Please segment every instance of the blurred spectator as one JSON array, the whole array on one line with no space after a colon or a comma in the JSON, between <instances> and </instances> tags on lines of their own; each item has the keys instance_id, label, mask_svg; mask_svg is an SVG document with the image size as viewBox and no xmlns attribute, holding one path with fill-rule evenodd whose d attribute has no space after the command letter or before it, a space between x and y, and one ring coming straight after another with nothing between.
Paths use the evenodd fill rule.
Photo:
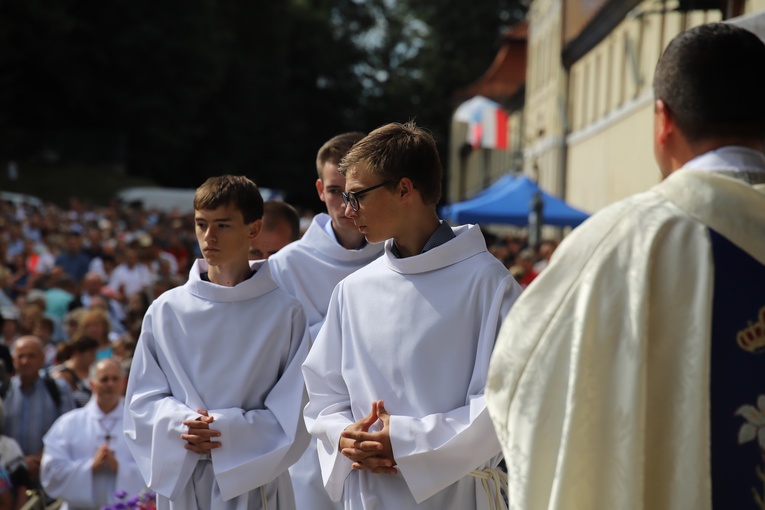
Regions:
<instances>
[{"instance_id":1,"label":"blurred spectator","mask_svg":"<svg viewBox=\"0 0 765 510\"><path fill-rule=\"evenodd\" d=\"M128 248L125 253L125 261L117 266L112 273L109 282L109 286L116 291L119 298L123 302L127 301L130 296L147 288L152 284L152 276L148 267L139 261L139 252L134 248Z\"/></svg>"},{"instance_id":2,"label":"blurred spectator","mask_svg":"<svg viewBox=\"0 0 765 510\"><path fill-rule=\"evenodd\" d=\"M517 266L522 270L522 275L517 281L523 288L527 287L538 275L538 272L534 269L535 255L533 249L527 248L520 252L517 258Z\"/></svg>"},{"instance_id":3,"label":"blurred spectator","mask_svg":"<svg viewBox=\"0 0 765 510\"><path fill-rule=\"evenodd\" d=\"M45 292L45 302L46 304L45 313L53 318L60 323L69 309L70 303L74 300L76 291L75 284L71 276L62 272L57 274L52 275L50 280L51 285Z\"/></svg>"},{"instance_id":4,"label":"blurred spectator","mask_svg":"<svg viewBox=\"0 0 765 510\"><path fill-rule=\"evenodd\" d=\"M150 305L150 301L146 293L140 292L131 296L127 303L126 312L124 323L126 330L133 335L133 338L138 338L144 317Z\"/></svg>"},{"instance_id":5,"label":"blurred spectator","mask_svg":"<svg viewBox=\"0 0 765 510\"><path fill-rule=\"evenodd\" d=\"M24 296L31 286L32 282L30 273L27 267L25 255L23 251L11 257L9 266L11 270L11 274L8 280L9 297L14 300L19 296Z\"/></svg>"},{"instance_id":6,"label":"blurred spectator","mask_svg":"<svg viewBox=\"0 0 765 510\"><path fill-rule=\"evenodd\" d=\"M96 355L97 360L112 357L112 343L110 337L111 325L107 315L102 309L87 309L81 315L75 337L88 336L98 341L98 349Z\"/></svg>"},{"instance_id":7,"label":"blurred spectator","mask_svg":"<svg viewBox=\"0 0 765 510\"><path fill-rule=\"evenodd\" d=\"M56 259L55 264L63 269L66 273L70 275L77 285L87 273L90 261L90 258L82 248L82 241L80 231L72 230L66 234L64 252L59 255Z\"/></svg>"},{"instance_id":8,"label":"blurred spectator","mask_svg":"<svg viewBox=\"0 0 765 510\"><path fill-rule=\"evenodd\" d=\"M57 365L49 371L52 377L62 379L66 381L72 391L73 398L77 407L82 407L87 403L90 398L92 393L89 381L89 372L96 359L96 353L100 344L96 339L83 335L73 340L68 343L68 359Z\"/></svg>"},{"instance_id":9,"label":"blurred spectator","mask_svg":"<svg viewBox=\"0 0 765 510\"><path fill-rule=\"evenodd\" d=\"M92 271L87 273L83 279L81 287L81 292L75 296L69 307L69 311L79 307L86 308L91 308L94 301L99 301L103 303L113 327L116 324L120 324L124 319L125 314L122 305L115 299L107 294L112 293L112 290L105 287L103 280L99 273Z\"/></svg>"},{"instance_id":10,"label":"blurred spectator","mask_svg":"<svg viewBox=\"0 0 765 510\"><path fill-rule=\"evenodd\" d=\"M250 260L256 260L267 259L286 245L298 239L300 235L299 217L297 211L290 205L284 202L274 201L264 202L264 210L261 229L258 235L250 240L250 249L249 256Z\"/></svg>"},{"instance_id":11,"label":"blurred spectator","mask_svg":"<svg viewBox=\"0 0 765 510\"><path fill-rule=\"evenodd\" d=\"M173 255L177 261L178 269L178 273L187 274L190 267L190 252L187 246L182 242L181 238L178 234L174 233L170 235L170 236L165 250ZM172 224L174 228L178 229L182 228L182 223L180 220L176 220Z\"/></svg>"},{"instance_id":12,"label":"blurred spectator","mask_svg":"<svg viewBox=\"0 0 765 510\"><path fill-rule=\"evenodd\" d=\"M113 345L112 358L119 363L126 376L128 376L131 368L132 360L136 347L136 340L129 334L125 334L116 341Z\"/></svg>"},{"instance_id":13,"label":"blurred spectator","mask_svg":"<svg viewBox=\"0 0 765 510\"><path fill-rule=\"evenodd\" d=\"M553 253L557 247L557 242L550 240L542 240L539 246L538 253L538 259L534 266L534 270L538 273L546 268Z\"/></svg>"},{"instance_id":14,"label":"blurred spectator","mask_svg":"<svg viewBox=\"0 0 765 510\"><path fill-rule=\"evenodd\" d=\"M24 336L15 341L13 352L14 364L17 372L12 378L5 400L6 416L4 427L4 434L16 440L24 453L24 458L33 486L38 482L40 461L42 454L42 437L60 415L74 408L74 402L68 385L64 381L39 377L44 364L43 344L39 339L33 336ZM30 413L29 409L35 409L36 413Z\"/></svg>"},{"instance_id":15,"label":"blurred spectator","mask_svg":"<svg viewBox=\"0 0 765 510\"><path fill-rule=\"evenodd\" d=\"M11 272L9 268L4 265L0 265L0 310L13 306L14 304L12 300L6 291L6 290Z\"/></svg>"},{"instance_id":16,"label":"blurred spectator","mask_svg":"<svg viewBox=\"0 0 765 510\"><path fill-rule=\"evenodd\" d=\"M10 350L16 339L20 337L18 321L19 319L19 314L18 309L14 306L0 309L0 317L2 317L2 322L0 339L3 346ZM12 367L6 367L11 374L13 372Z\"/></svg>"},{"instance_id":17,"label":"blurred spectator","mask_svg":"<svg viewBox=\"0 0 765 510\"><path fill-rule=\"evenodd\" d=\"M35 282L42 276L51 272L55 264L55 258L49 253L44 245L31 239L25 239L24 248L23 252L27 269Z\"/></svg>"},{"instance_id":18,"label":"blurred spectator","mask_svg":"<svg viewBox=\"0 0 765 510\"><path fill-rule=\"evenodd\" d=\"M9 508L20 508L26 501L26 490L30 486L28 470L24 462L23 453L17 441L12 438L2 434L5 418L5 406L0 399L0 466L6 471L12 487L12 499L14 502L14 506ZM0 505L0 509L4 508Z\"/></svg>"},{"instance_id":19,"label":"blurred spectator","mask_svg":"<svg viewBox=\"0 0 765 510\"><path fill-rule=\"evenodd\" d=\"M85 311L85 308L79 307L81 308L76 308L68 312L64 317L63 326L67 340L70 340L74 338L76 334L79 327L80 318Z\"/></svg>"},{"instance_id":20,"label":"blurred spectator","mask_svg":"<svg viewBox=\"0 0 765 510\"><path fill-rule=\"evenodd\" d=\"M8 259L13 260L18 255L23 253L24 249L24 239L21 227L17 221L12 221L7 227L6 244L5 248Z\"/></svg>"},{"instance_id":21,"label":"blurred spectator","mask_svg":"<svg viewBox=\"0 0 765 510\"><path fill-rule=\"evenodd\" d=\"M54 330L54 323L53 318L42 316L34 323L31 333L42 341L44 346L45 363L45 367L50 367L53 363L55 356L56 348L52 341Z\"/></svg>"},{"instance_id":22,"label":"blurred spectator","mask_svg":"<svg viewBox=\"0 0 765 510\"><path fill-rule=\"evenodd\" d=\"M149 267L153 274L165 273L161 276L172 277L178 274L178 262L175 255L165 250L160 241L154 240L153 243L151 237L147 236L148 243L145 247L148 249Z\"/></svg>"},{"instance_id":23,"label":"blurred spectator","mask_svg":"<svg viewBox=\"0 0 765 510\"><path fill-rule=\"evenodd\" d=\"M33 290L28 293L30 300L26 300L21 306L19 320L19 331L20 335L31 335L38 320L44 316L43 312L45 307L44 300L44 292L37 290Z\"/></svg>"}]
</instances>

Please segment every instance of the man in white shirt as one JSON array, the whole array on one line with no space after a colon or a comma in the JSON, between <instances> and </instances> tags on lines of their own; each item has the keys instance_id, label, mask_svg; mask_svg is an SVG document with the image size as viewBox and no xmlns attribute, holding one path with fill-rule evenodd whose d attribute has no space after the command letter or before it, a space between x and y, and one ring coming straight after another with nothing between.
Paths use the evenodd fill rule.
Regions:
<instances>
[{"instance_id":1,"label":"man in white shirt","mask_svg":"<svg viewBox=\"0 0 765 510\"><path fill-rule=\"evenodd\" d=\"M727 509L762 508L765 394L765 241L765 94L765 46L754 34L725 23L713 23L686 30L670 42L657 65L655 76L654 150L664 181L647 191L607 207L588 220L563 241L543 273L520 298L503 325L491 363L487 400L508 463L510 507L534 510L599 509Z\"/></svg>"},{"instance_id":2,"label":"man in white shirt","mask_svg":"<svg viewBox=\"0 0 765 510\"><path fill-rule=\"evenodd\" d=\"M310 433L317 437L324 486L333 500L344 499L346 508L459 509L489 508L489 499L503 508L499 484L500 447L486 409L483 395L489 359L498 327L521 289L502 264L487 251L483 235L477 226L450 227L437 219L436 206L441 194L441 165L434 139L414 123L384 125L354 145L342 161L339 169L346 179L345 212L369 243L385 242L385 254L341 281L333 292L327 316L303 368L310 401L303 413Z\"/></svg>"},{"instance_id":3,"label":"man in white shirt","mask_svg":"<svg viewBox=\"0 0 765 510\"><path fill-rule=\"evenodd\" d=\"M125 260L114 269L110 276L108 285L118 293L122 301L127 301L131 295L146 289L152 284L152 274L149 268L143 263L139 261L138 252L135 248L128 248L125 253Z\"/></svg>"},{"instance_id":4,"label":"man in white shirt","mask_svg":"<svg viewBox=\"0 0 765 510\"><path fill-rule=\"evenodd\" d=\"M295 509L288 469L304 452L309 439L300 416L306 398L300 368L310 345L305 316L299 302L278 287L270 275L268 261L248 261L249 242L260 230L264 204L256 185L244 176L212 177L196 190L194 201L197 240L204 259L195 261L185 285L166 291L154 301L147 312L132 363L126 396L125 431L129 446L149 487L158 493L158 508L192 510Z\"/></svg>"},{"instance_id":5,"label":"man in white shirt","mask_svg":"<svg viewBox=\"0 0 765 510\"><path fill-rule=\"evenodd\" d=\"M268 260L274 278L281 287L300 301L307 315L311 337L315 338L324 321L332 292L337 283L350 274L380 256L383 250L383 243L367 243L363 235L355 226L352 219L346 217L342 194L345 189L345 177L338 172L338 166L342 158L355 143L365 136L362 132L349 132L332 137L318 151L316 162L318 177L315 184L320 200L326 204L327 213L321 213L314 217L309 227L301 239L283 248ZM298 508L317 510L342 509L342 502L332 502L322 484L315 437L298 462L290 468Z\"/></svg>"},{"instance_id":6,"label":"man in white shirt","mask_svg":"<svg viewBox=\"0 0 765 510\"><path fill-rule=\"evenodd\" d=\"M120 489L136 497L146 487L122 433L124 375L118 363L111 358L100 361L92 367L90 381L94 396L83 408L73 410L60 417L43 438L44 446L41 467L41 479L43 487L48 495L65 501L62 508L72 510L97 510L107 505L116 503L114 492Z\"/></svg>"}]
</instances>

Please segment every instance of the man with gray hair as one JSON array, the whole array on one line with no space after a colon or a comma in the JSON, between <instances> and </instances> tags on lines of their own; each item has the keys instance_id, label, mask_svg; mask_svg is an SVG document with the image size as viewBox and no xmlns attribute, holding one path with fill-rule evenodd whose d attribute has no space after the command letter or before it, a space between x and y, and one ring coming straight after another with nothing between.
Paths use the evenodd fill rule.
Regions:
<instances>
[{"instance_id":1,"label":"man with gray hair","mask_svg":"<svg viewBox=\"0 0 765 510\"><path fill-rule=\"evenodd\" d=\"M42 341L33 335L21 336L14 342L13 357L16 373L12 378L5 398L6 416L4 427L4 434L16 440L21 447L33 486L38 482L40 462L43 448L43 437L55 420L64 413L72 410L75 406L71 391L65 381L48 377L41 377L41 370L45 364L44 347Z\"/></svg>"}]
</instances>

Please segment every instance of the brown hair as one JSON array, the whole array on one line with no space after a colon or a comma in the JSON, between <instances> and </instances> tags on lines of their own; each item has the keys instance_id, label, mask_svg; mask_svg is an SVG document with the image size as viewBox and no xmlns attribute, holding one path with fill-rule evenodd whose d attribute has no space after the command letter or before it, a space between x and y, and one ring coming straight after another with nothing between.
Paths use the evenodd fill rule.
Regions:
<instances>
[{"instance_id":1,"label":"brown hair","mask_svg":"<svg viewBox=\"0 0 765 510\"><path fill-rule=\"evenodd\" d=\"M263 214L263 200L256 184L251 180L244 176L223 175L209 178L195 191L194 200L194 210L213 210L219 207L233 204L242 214L246 225L262 218Z\"/></svg>"},{"instance_id":2,"label":"brown hair","mask_svg":"<svg viewBox=\"0 0 765 510\"><path fill-rule=\"evenodd\" d=\"M323 144L317 153L316 164L319 179L323 180L323 168L326 163L332 163L338 166L342 158L343 158L355 143L364 138L364 133L360 132L348 132L333 137Z\"/></svg>"},{"instance_id":3,"label":"brown hair","mask_svg":"<svg viewBox=\"0 0 765 510\"><path fill-rule=\"evenodd\" d=\"M405 177L410 179L426 204L435 204L441 199L441 182L442 168L435 140L429 132L410 121L405 124L395 123L388 124L376 129L352 147L346 156L341 161L339 170L344 176L358 166L366 167L372 174L378 175L383 181L391 181L390 187L396 186L401 179Z\"/></svg>"},{"instance_id":4,"label":"brown hair","mask_svg":"<svg viewBox=\"0 0 765 510\"><path fill-rule=\"evenodd\" d=\"M291 240L295 242L300 236L299 216L294 207L287 203L279 201L269 201L264 204L263 226L262 227L263 231L270 232L276 229L279 223L284 222L289 226L291 235Z\"/></svg>"}]
</instances>

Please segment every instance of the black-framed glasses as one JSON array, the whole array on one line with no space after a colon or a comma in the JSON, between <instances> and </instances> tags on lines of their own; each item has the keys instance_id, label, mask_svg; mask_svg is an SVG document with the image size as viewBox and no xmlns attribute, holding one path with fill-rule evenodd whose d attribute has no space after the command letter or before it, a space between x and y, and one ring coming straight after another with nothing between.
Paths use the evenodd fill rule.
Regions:
<instances>
[{"instance_id":1,"label":"black-framed glasses","mask_svg":"<svg viewBox=\"0 0 765 510\"><path fill-rule=\"evenodd\" d=\"M341 194L344 205L350 205L354 211L359 211L359 197L371 191L386 185L393 181L388 180L374 186L357 191L345 192L341 192Z\"/></svg>"}]
</instances>

